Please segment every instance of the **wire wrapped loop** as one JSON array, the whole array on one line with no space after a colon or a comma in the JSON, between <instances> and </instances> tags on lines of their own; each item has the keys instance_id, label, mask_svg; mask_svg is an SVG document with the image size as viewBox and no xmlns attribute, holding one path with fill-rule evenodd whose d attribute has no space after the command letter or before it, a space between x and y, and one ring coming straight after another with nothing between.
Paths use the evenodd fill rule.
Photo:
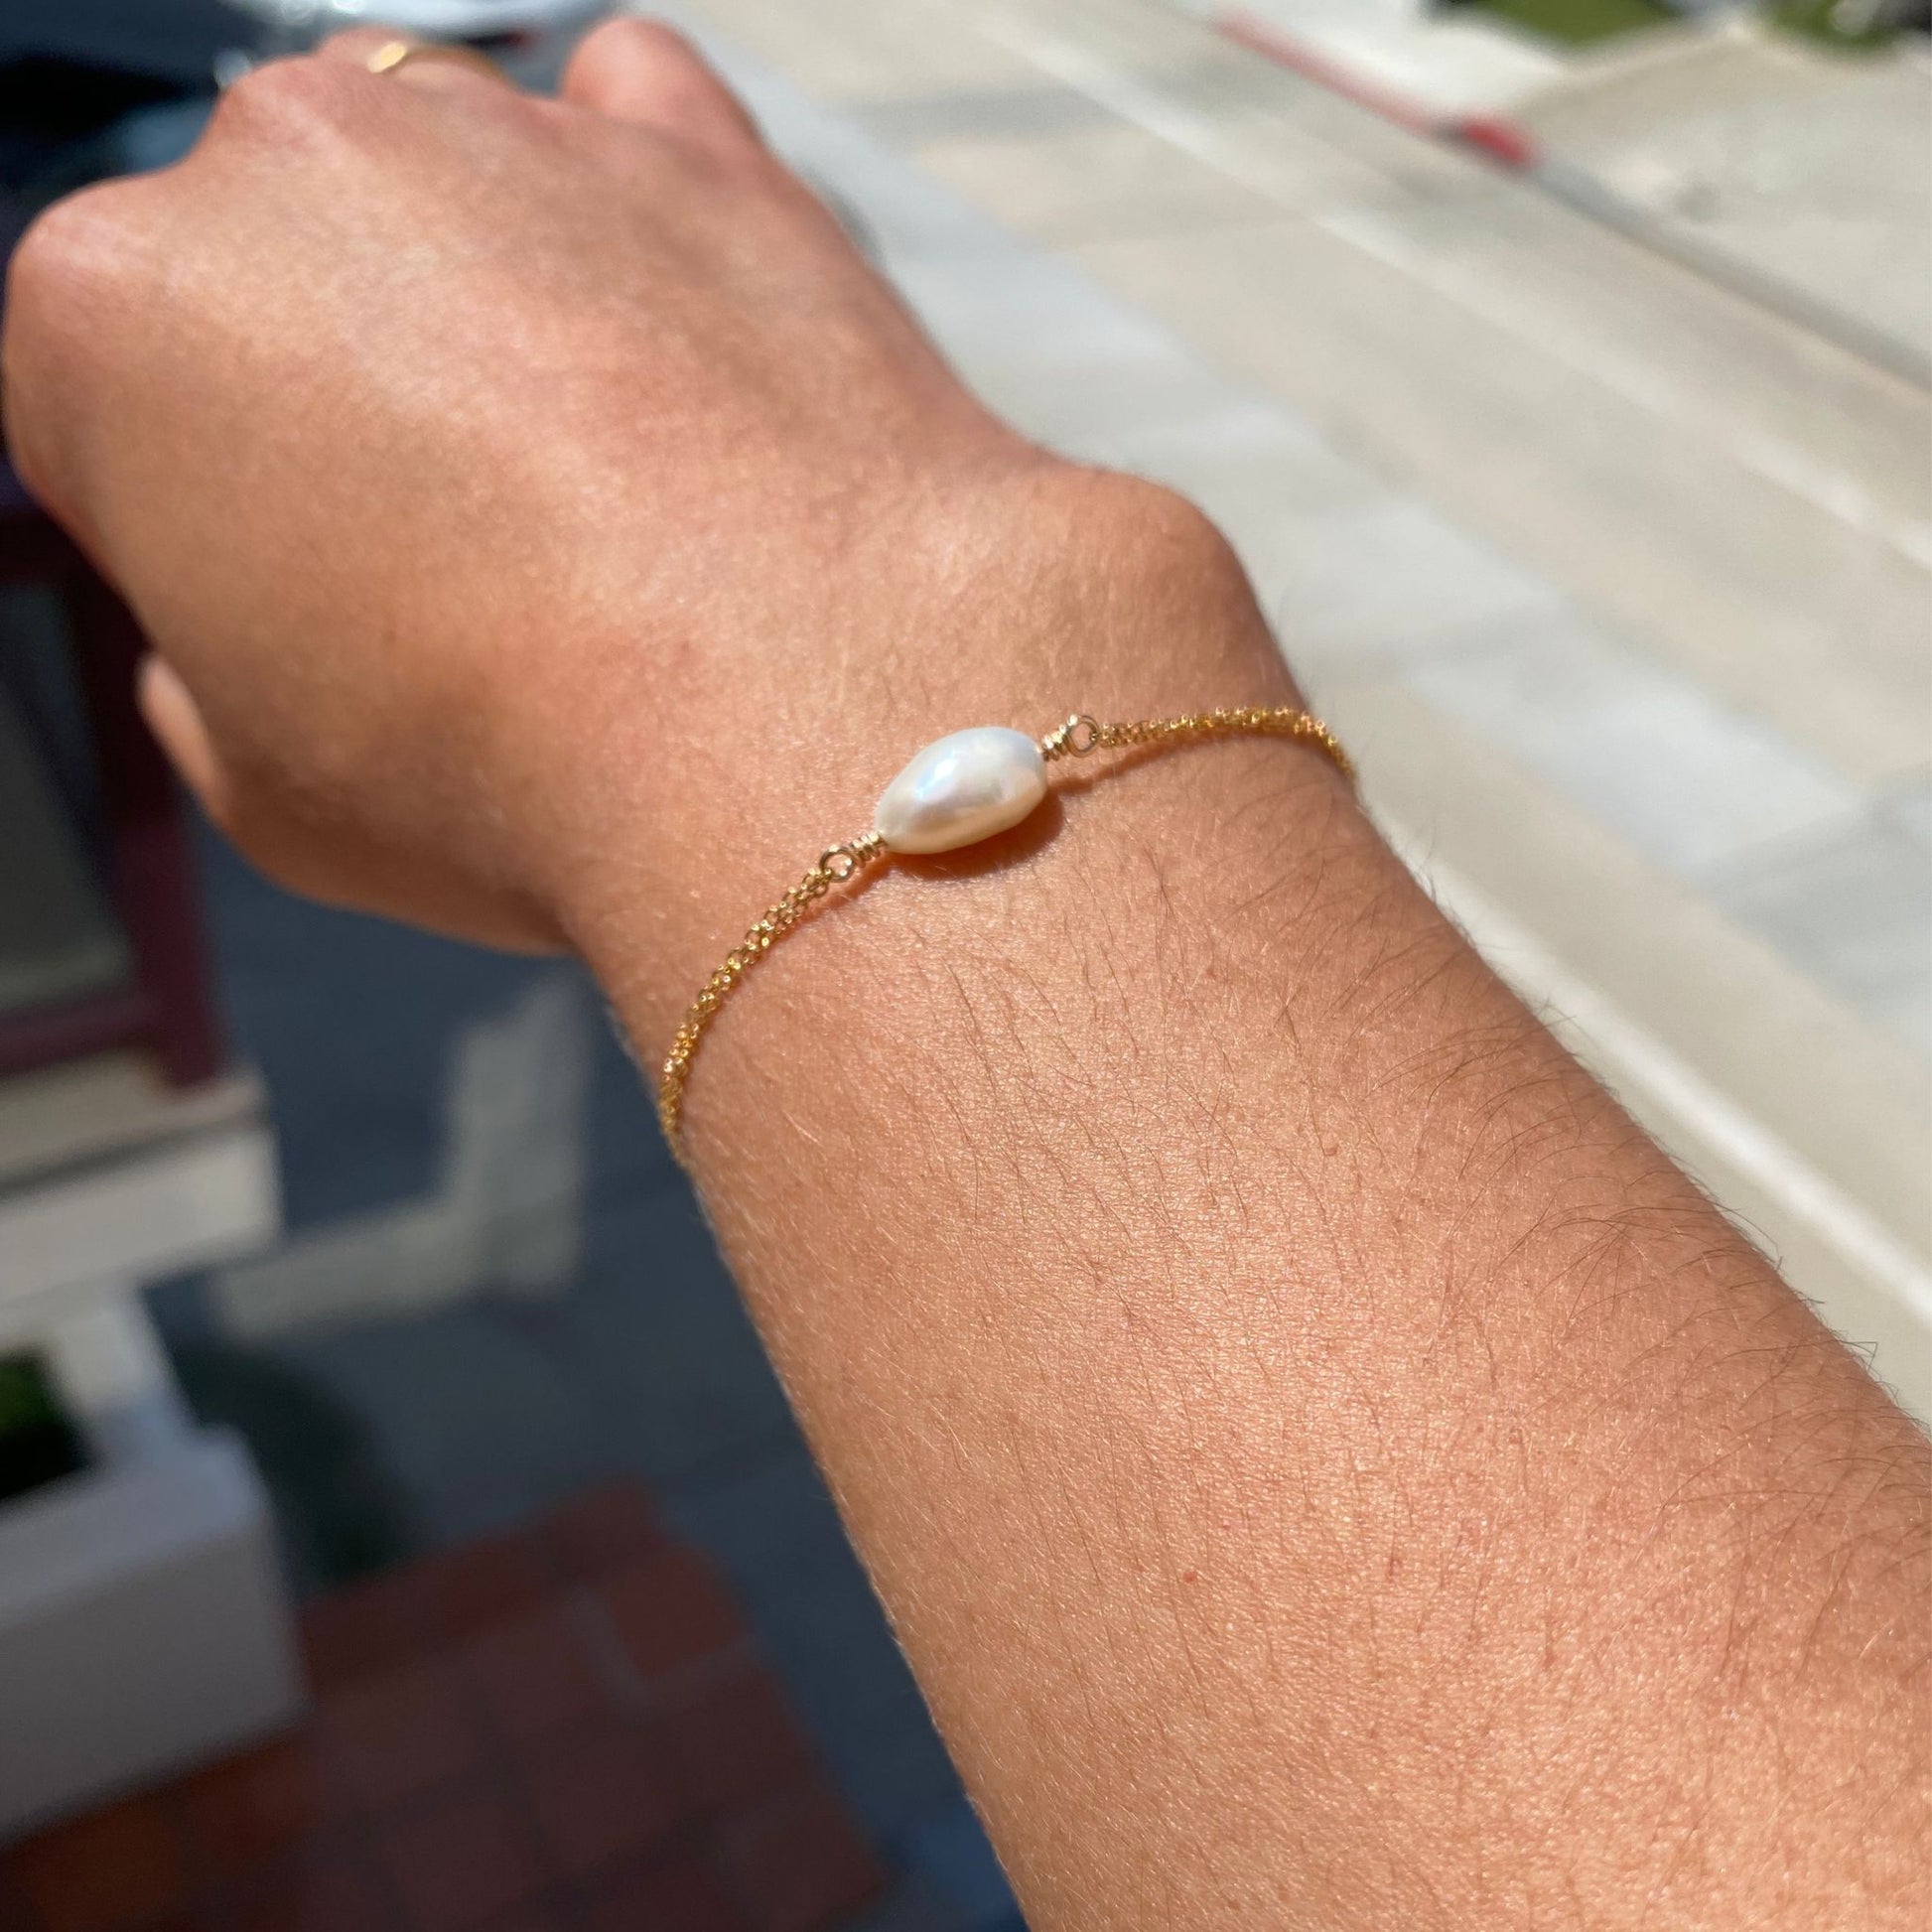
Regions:
<instances>
[{"instance_id":1,"label":"wire wrapped loop","mask_svg":"<svg viewBox=\"0 0 1932 1932\"><path fill-rule=\"evenodd\" d=\"M1039 740L1042 757L1049 761L1064 758L1084 758L1101 747L1105 736L1103 729L1091 715L1075 714Z\"/></svg>"}]
</instances>

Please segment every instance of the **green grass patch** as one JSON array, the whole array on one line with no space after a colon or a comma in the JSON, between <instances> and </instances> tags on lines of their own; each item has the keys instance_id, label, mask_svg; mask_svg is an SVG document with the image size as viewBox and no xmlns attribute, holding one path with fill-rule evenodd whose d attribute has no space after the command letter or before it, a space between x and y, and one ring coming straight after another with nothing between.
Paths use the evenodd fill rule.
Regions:
<instances>
[{"instance_id":1,"label":"green grass patch","mask_svg":"<svg viewBox=\"0 0 1932 1932\"><path fill-rule=\"evenodd\" d=\"M1840 49L1860 50L1884 46L1897 35L1885 7L1874 0L1781 0L1769 9L1769 17L1777 27L1807 39Z\"/></svg>"},{"instance_id":2,"label":"green grass patch","mask_svg":"<svg viewBox=\"0 0 1932 1932\"><path fill-rule=\"evenodd\" d=\"M1551 40L1572 45L1586 45L1667 22L1677 17L1657 0L1458 0L1457 10L1481 11Z\"/></svg>"},{"instance_id":3,"label":"green grass patch","mask_svg":"<svg viewBox=\"0 0 1932 1932\"><path fill-rule=\"evenodd\" d=\"M77 1434L62 1408L43 1363L33 1355L0 1356L0 1502L77 1471L85 1464Z\"/></svg>"}]
</instances>

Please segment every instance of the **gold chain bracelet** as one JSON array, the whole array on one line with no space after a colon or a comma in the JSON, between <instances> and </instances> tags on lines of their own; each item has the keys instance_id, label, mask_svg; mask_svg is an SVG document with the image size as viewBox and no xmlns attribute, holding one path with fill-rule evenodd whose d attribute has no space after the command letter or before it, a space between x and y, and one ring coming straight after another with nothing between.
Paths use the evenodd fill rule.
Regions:
<instances>
[{"instance_id":1,"label":"gold chain bracelet","mask_svg":"<svg viewBox=\"0 0 1932 1932\"><path fill-rule=\"evenodd\" d=\"M1036 741L1005 728L983 727L951 734L920 751L882 795L871 832L830 848L756 923L711 974L685 1013L659 1074L658 1109L661 1126L674 1151L678 1151L684 1099L694 1057L706 1031L741 980L806 913L812 904L890 853L928 854L961 848L1016 825L1035 809L1046 792L1045 765L1107 750L1242 735L1286 737L1318 751L1352 781L1350 758L1326 726L1306 711L1287 706L1226 708L1166 719L1107 725L1078 713Z\"/></svg>"}]
</instances>

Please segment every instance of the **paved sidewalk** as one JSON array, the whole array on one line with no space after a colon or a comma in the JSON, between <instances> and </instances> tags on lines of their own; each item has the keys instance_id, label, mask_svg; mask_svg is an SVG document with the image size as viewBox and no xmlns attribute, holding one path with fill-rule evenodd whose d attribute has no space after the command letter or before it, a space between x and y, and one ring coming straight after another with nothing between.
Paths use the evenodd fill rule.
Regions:
<instances>
[{"instance_id":1,"label":"paved sidewalk","mask_svg":"<svg viewBox=\"0 0 1932 1932\"><path fill-rule=\"evenodd\" d=\"M1932 1413L1926 1191L1932 937L1927 629L1926 397L1464 158L1420 141L1246 54L1154 0L1019 0L969 11L908 0L831 0L806 22L764 0L709 0L688 9L782 149L835 197L974 386L1028 431L1060 449L1162 478L1199 499L1236 540L1300 670L1363 754L1370 800L1506 972L1565 1023L1581 1047L1924 1413Z\"/></svg>"},{"instance_id":2,"label":"paved sidewalk","mask_svg":"<svg viewBox=\"0 0 1932 1932\"><path fill-rule=\"evenodd\" d=\"M1743 282L1753 299L1798 315L1923 383L1932 360L1932 52L1918 36L1857 51L1827 48L1731 6L1568 48L1479 9L1444 10L1417 0L1168 0L1175 9L1238 37L1251 33L1281 59L1418 127L1471 120L1505 123L1549 188L1660 248L1681 252L1700 273Z\"/></svg>"},{"instance_id":3,"label":"paved sidewalk","mask_svg":"<svg viewBox=\"0 0 1932 1932\"><path fill-rule=\"evenodd\" d=\"M1713 30L1673 30L1570 61L1555 81L1518 102L1515 113L1555 151L1641 208L1671 233L1722 253L1926 356L1932 354L1932 60L1923 41L1905 37L1888 50L1860 54L1835 52L1738 20Z\"/></svg>"}]
</instances>

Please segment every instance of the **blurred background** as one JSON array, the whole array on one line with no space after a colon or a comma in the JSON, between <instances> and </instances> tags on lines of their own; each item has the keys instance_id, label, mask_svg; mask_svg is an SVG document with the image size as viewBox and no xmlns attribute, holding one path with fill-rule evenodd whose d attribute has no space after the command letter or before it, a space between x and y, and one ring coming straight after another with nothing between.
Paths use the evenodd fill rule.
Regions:
<instances>
[{"instance_id":1,"label":"blurred background","mask_svg":"<svg viewBox=\"0 0 1932 1932\"><path fill-rule=\"evenodd\" d=\"M1932 61L1915 0L703 0L676 10L988 400L1045 444L1173 483L1234 539L1314 701L1358 753L1373 809L1446 906L1923 1420L1932 1411ZM131 711L132 621L6 475L0 478L0 1916L6 1932L1015 1932L1020 1920L593 986L571 966L502 959L297 901L255 876L192 819ZM182 153L226 80L352 20L469 41L541 87L596 10L565 0L0 0L0 247L59 193Z\"/></svg>"}]
</instances>

